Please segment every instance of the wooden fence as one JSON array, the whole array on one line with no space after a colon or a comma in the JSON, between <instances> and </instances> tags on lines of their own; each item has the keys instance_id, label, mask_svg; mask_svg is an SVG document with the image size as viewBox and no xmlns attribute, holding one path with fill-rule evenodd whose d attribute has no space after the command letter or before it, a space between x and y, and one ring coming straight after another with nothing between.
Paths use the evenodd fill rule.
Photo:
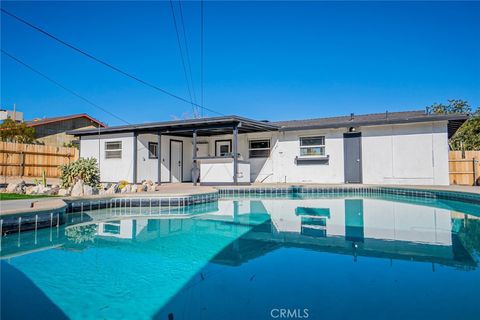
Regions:
<instances>
[{"instance_id":1,"label":"wooden fence","mask_svg":"<svg viewBox=\"0 0 480 320\"><path fill-rule=\"evenodd\" d=\"M41 177L44 170L47 177L59 177L60 173L58 167L63 164L67 164L78 159L79 155L78 149L67 147L61 147L27 144L4 142L0 142L0 176L14 176Z\"/></svg>"},{"instance_id":2,"label":"wooden fence","mask_svg":"<svg viewBox=\"0 0 480 320\"><path fill-rule=\"evenodd\" d=\"M461 185L469 185L471 186L479 184L480 174L480 151L449 151L449 162L450 184Z\"/></svg>"}]
</instances>

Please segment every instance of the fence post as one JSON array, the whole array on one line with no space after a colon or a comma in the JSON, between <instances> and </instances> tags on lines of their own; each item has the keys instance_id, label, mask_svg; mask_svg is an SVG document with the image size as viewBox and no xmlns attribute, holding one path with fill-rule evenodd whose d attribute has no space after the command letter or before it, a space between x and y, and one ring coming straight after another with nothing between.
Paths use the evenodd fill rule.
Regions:
<instances>
[{"instance_id":1,"label":"fence post","mask_svg":"<svg viewBox=\"0 0 480 320\"><path fill-rule=\"evenodd\" d=\"M19 174L21 178L22 177L24 176L25 164L25 153L22 151L21 150L20 157L20 170Z\"/></svg>"}]
</instances>

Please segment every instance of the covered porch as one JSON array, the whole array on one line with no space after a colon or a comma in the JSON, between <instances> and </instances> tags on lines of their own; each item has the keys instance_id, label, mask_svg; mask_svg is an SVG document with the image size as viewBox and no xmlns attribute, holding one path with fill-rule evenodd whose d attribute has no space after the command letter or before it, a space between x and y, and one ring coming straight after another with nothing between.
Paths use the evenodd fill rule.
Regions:
<instances>
[{"instance_id":1,"label":"covered porch","mask_svg":"<svg viewBox=\"0 0 480 320\"><path fill-rule=\"evenodd\" d=\"M277 132L279 127L269 123L235 116L226 116L204 119L194 119L152 123L130 126L124 126L92 130L90 136L82 134L81 139L95 139L99 141L98 152L99 162L103 162L100 168L115 166L114 161L108 158L107 153L112 153L109 148L121 148L121 162L125 164L124 168L130 172L128 180L135 184L145 180L155 181L159 184L190 182L203 185L233 185L250 184L250 163L244 150L239 151L239 136L252 133ZM199 171L199 179L194 178L196 167ZM125 139L118 145L120 138ZM110 180L106 177L102 180ZM130 164L126 165L127 160Z\"/></svg>"}]
</instances>

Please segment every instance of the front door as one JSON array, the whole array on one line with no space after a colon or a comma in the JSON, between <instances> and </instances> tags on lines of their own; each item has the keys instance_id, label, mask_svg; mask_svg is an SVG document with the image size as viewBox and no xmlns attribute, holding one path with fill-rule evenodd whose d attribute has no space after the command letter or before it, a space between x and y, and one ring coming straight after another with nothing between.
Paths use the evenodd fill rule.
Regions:
<instances>
[{"instance_id":1,"label":"front door","mask_svg":"<svg viewBox=\"0 0 480 320\"><path fill-rule=\"evenodd\" d=\"M361 141L361 133L344 133L344 163L345 183L362 183L362 176Z\"/></svg>"},{"instance_id":2,"label":"front door","mask_svg":"<svg viewBox=\"0 0 480 320\"><path fill-rule=\"evenodd\" d=\"M222 157L227 156L232 153L231 152L232 142L231 140L216 140L215 143L216 150L215 155L218 157Z\"/></svg>"},{"instance_id":3,"label":"front door","mask_svg":"<svg viewBox=\"0 0 480 320\"><path fill-rule=\"evenodd\" d=\"M170 140L170 182L174 183L178 182L182 182L183 164L183 142L178 140Z\"/></svg>"}]
</instances>

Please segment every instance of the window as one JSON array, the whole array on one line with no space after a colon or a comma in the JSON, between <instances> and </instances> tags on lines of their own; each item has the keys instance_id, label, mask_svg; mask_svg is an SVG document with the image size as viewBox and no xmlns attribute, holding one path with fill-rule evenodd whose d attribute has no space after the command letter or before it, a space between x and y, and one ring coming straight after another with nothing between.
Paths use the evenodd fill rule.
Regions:
<instances>
[{"instance_id":1,"label":"window","mask_svg":"<svg viewBox=\"0 0 480 320\"><path fill-rule=\"evenodd\" d=\"M300 156L325 156L325 136L317 136L313 137L301 137L300 140Z\"/></svg>"},{"instance_id":2,"label":"window","mask_svg":"<svg viewBox=\"0 0 480 320\"><path fill-rule=\"evenodd\" d=\"M149 159L158 159L158 143L154 142L149 142L148 145Z\"/></svg>"},{"instance_id":3,"label":"window","mask_svg":"<svg viewBox=\"0 0 480 320\"><path fill-rule=\"evenodd\" d=\"M267 140L250 140L249 143L249 158L264 158L269 157L270 151L270 140L266 139Z\"/></svg>"},{"instance_id":4,"label":"window","mask_svg":"<svg viewBox=\"0 0 480 320\"><path fill-rule=\"evenodd\" d=\"M105 158L108 159L120 159L122 156L122 141L111 141L109 142L105 142Z\"/></svg>"}]
</instances>

